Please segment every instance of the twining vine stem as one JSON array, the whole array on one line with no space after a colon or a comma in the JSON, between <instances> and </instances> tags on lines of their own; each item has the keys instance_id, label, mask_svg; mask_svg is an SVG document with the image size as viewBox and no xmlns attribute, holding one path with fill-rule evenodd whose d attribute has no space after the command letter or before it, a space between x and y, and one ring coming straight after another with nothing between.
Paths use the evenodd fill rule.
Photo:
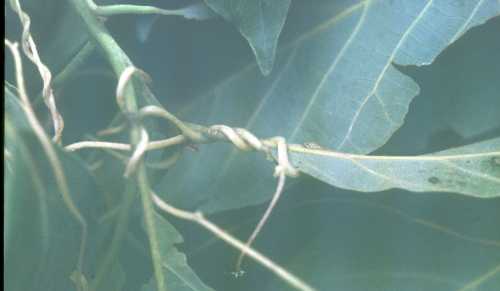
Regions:
<instances>
[{"instance_id":1,"label":"twining vine stem","mask_svg":"<svg viewBox=\"0 0 500 291\"><path fill-rule=\"evenodd\" d=\"M114 39L109 33L100 19L93 9L96 7L89 6L89 1L71 0L71 4L83 21L88 31L90 37L94 40L101 51L109 62L116 76L121 76L127 67L132 66L132 62ZM162 266L162 259L159 255L158 242L154 241L155 235L155 223L149 196L149 192L145 191L144 187L137 183L141 197L144 215L144 219L149 240L150 249L153 266L153 271L158 291L166 291L166 286ZM125 90L122 112L127 113L133 113L138 109L135 86L129 83ZM130 136L131 145L137 146L141 137L141 130L140 125L136 125L131 129ZM139 165L137 176L145 175L145 168Z\"/></svg>"},{"instance_id":2,"label":"twining vine stem","mask_svg":"<svg viewBox=\"0 0 500 291\"><path fill-rule=\"evenodd\" d=\"M119 4L113 5L108 5L104 6L95 4L94 0L87 0L88 5L94 10L97 15L105 17L123 14L156 14L168 16L171 15L181 15L182 10L170 10L158 8L158 7L142 5Z\"/></svg>"},{"instance_id":3,"label":"twining vine stem","mask_svg":"<svg viewBox=\"0 0 500 291\"><path fill-rule=\"evenodd\" d=\"M198 212L193 213L176 208L170 205L157 196L154 192L151 192L153 200L156 206L162 210L176 217L195 222L199 224L214 234L218 237L234 247L239 249L244 253L248 255L283 279L292 286L300 290L309 291L314 291L315 289L292 274L266 257L230 235L226 232L205 218L202 213Z\"/></svg>"},{"instance_id":4,"label":"twining vine stem","mask_svg":"<svg viewBox=\"0 0 500 291\"><path fill-rule=\"evenodd\" d=\"M19 96L21 100L21 105L24 112L30 125L41 144L43 149L54 172L57 187L61 194L64 202L72 215L81 226L81 242L77 265L77 270L81 275L83 265L87 236L87 223L84 217L79 210L72 198L70 192L61 162L59 159L54 147L36 116L30 102L27 94L23 74L22 63L17 43L12 43L6 39L4 41L5 45L9 48L13 56L14 60L16 75L16 80Z\"/></svg>"},{"instance_id":5,"label":"twining vine stem","mask_svg":"<svg viewBox=\"0 0 500 291\"><path fill-rule=\"evenodd\" d=\"M245 256L249 256L276 274L282 279L297 289L310 291L314 289L289 272L250 247L276 204L283 190L287 177L296 177L300 172L289 162L288 155L289 147L283 137L260 139L244 128L233 128L226 125L213 125L207 127L182 121L165 109L155 105L141 106L137 95L142 95L132 81L134 76L138 75L136 82L148 90L148 75L136 68L106 29L103 23L103 19L110 16L127 13L142 14L183 15L181 10L166 10L151 6L125 5L98 6L92 1L70 0L84 21L93 40L84 52L92 51L95 42L108 59L118 79L116 94L116 100L122 114L137 117L130 124L130 144L101 141L84 141L65 146L66 150L73 151L89 148L96 148L108 150L131 151L131 156L127 161L124 175L130 185L127 199L130 206L135 189L139 188L150 246L154 272L158 291L166 291L166 283L162 268L162 259L153 217L154 205L158 209L180 218L198 223L218 237L241 251L235 270L239 271ZM161 199L149 187L143 158L147 151L167 148L171 146L209 143L221 141L230 142L241 151L259 151L277 162L274 175L278 178L277 187L273 197L262 218L246 243L242 243L209 221L199 212L189 212L174 207ZM86 221L72 200L63 170L54 148L35 115L25 91L21 61L17 44L5 40L5 44L12 52L15 62L17 83L23 109L33 130L40 141L54 172L57 185L69 210L82 226L82 240L77 269L81 272L84 253L87 229ZM42 94L50 112L55 132L53 140L60 143L64 122L57 109L51 86L52 80L51 73L41 60L30 32L30 18L22 10L18 0L10 0L11 5L18 14L23 27L22 44L23 52L37 67L43 81L43 89ZM180 131L180 135L152 142L142 120L148 117L158 117L166 119ZM127 207L123 207L122 218L113 238L112 250L106 260L109 265L117 251L120 239L125 232L128 213ZM103 135L115 133L127 128L123 125L100 132ZM97 277L103 278L109 266L102 264ZM161 166L169 166L176 162L178 153ZM300 146L294 145L296 149L303 150ZM100 279L93 285L97 287ZM349 155L338 153L343 156Z\"/></svg>"},{"instance_id":6,"label":"twining vine stem","mask_svg":"<svg viewBox=\"0 0 500 291\"><path fill-rule=\"evenodd\" d=\"M30 27L31 21L29 15L22 10L19 0L10 0L10 4L12 8L18 15L23 28L22 33L22 48L25 55L34 63L38 70L43 81L43 88L42 93L43 99L50 112L54 129L54 134L53 141L57 143L61 143L61 138L64 126L64 121L56 106L55 99L51 85L52 81L52 75L49 69L42 61L38 53L37 47L30 32Z\"/></svg>"},{"instance_id":7,"label":"twining vine stem","mask_svg":"<svg viewBox=\"0 0 500 291\"><path fill-rule=\"evenodd\" d=\"M223 125L216 125L209 127L205 127L184 122L163 108L153 105L140 108L137 94L146 95L152 95L148 88L146 74L135 68L126 54L120 47L106 29L100 17L112 15L111 7L99 7L92 1L70 0L77 12L82 18L91 36L110 63L118 79L118 84L116 94L117 102L123 115L135 116L140 118L132 119L130 131L130 145L105 142L83 142L67 146L67 150L75 150L87 147L102 148L133 151L125 170L125 177L134 178L139 190L143 207L145 223L149 241L156 287L160 291L166 291L166 284L161 262L169 258L162 258L157 239L152 203L174 215L183 214L178 217L197 222L216 235L242 251L238 264L240 264L244 255L248 255L269 269L290 285L301 290L313 291L313 288L249 247L268 216L277 199L282 191L286 176L294 177L298 175L298 170L291 165L288 159L286 141L280 137L262 140L256 137L245 129L233 128ZM148 150L166 147L183 143L190 144L215 142L216 141L229 141L242 150L256 150L265 153L268 157L272 157L276 150L276 161L275 176L280 177L275 197L263 218L249 240L246 244L237 241L228 234L206 220L198 213L171 211L179 209L165 207L156 196L151 197L151 190L147 182L147 177L143 157ZM165 118L179 129L180 135L154 144L150 142L148 133L141 119L150 116ZM137 84L147 92L138 90ZM132 7L121 6L128 9Z\"/></svg>"},{"instance_id":8,"label":"twining vine stem","mask_svg":"<svg viewBox=\"0 0 500 291\"><path fill-rule=\"evenodd\" d=\"M222 141L229 141L239 149L245 151L255 150L260 151L271 157L271 151L276 147L277 155L277 164L274 175L278 177L278 185L275 193L265 213L247 242L243 244L226 233L221 236L221 230L205 220L201 214L192 214L189 219L202 225L222 239L241 250L241 254L238 258L235 275L240 274L240 267L245 255L249 255L258 262L269 268L276 274L293 286L301 290L315 290L302 281L257 252L250 248L250 246L260 231L282 193L285 182L286 176L296 177L299 173L290 163L288 159L287 146L284 138L277 137L261 140L245 129L239 128L233 128L223 125L217 125L206 127L185 123L178 119L167 111L157 106L147 106L139 109L139 115L144 118L150 116L163 118L174 123L183 134L157 142L162 148L183 143L206 143ZM126 167L125 176L130 176L139 165L142 157L148 149L153 149L146 130L141 127L141 137ZM122 150L132 150L130 145L118 143L85 141L66 146L67 150L76 150L88 147L97 148L106 148ZM117 103L124 107L123 102L124 89L134 73L143 74L140 70L129 67L123 72L118 81L116 93ZM160 209L168 211L176 208L171 207L165 207L166 202L159 202L162 200L153 194L153 201ZM146 176L139 171L139 186L144 188L144 192L148 189ZM179 210L168 213L176 216L180 213L189 213ZM185 215L181 215L180 218L187 219ZM153 233L153 237L157 235Z\"/></svg>"}]
</instances>

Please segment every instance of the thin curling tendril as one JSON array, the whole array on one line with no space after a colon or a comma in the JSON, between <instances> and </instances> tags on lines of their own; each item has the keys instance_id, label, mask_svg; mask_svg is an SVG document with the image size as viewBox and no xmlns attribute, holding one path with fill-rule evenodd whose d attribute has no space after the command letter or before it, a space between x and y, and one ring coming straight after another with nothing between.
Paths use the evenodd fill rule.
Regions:
<instances>
[{"instance_id":1,"label":"thin curling tendril","mask_svg":"<svg viewBox=\"0 0 500 291\"><path fill-rule=\"evenodd\" d=\"M232 128L225 125L215 125L209 128L208 132L214 135L219 132L224 136L239 149L244 151L253 150L262 151L270 155L270 146L272 145L276 147L277 153L277 164L275 168L274 175L278 180L276 190L266 210L249 238L245 244L246 247L250 247L253 242L256 238L267 221L281 196L287 176L296 177L299 175L299 171L289 162L288 155L288 151L286 141L283 137L275 137L268 140L268 145L266 145L248 130L241 128ZM242 251L237 260L234 275L237 277L245 273L241 270L241 266L245 257L245 252Z\"/></svg>"},{"instance_id":2,"label":"thin curling tendril","mask_svg":"<svg viewBox=\"0 0 500 291\"><path fill-rule=\"evenodd\" d=\"M52 75L49 69L42 61L40 57L35 43L30 32L30 28L31 20L27 13L22 10L19 0L11 0L10 4L12 8L18 15L22 25L22 49L24 53L37 68L43 81L43 89L42 93L44 101L49 110L53 124L54 130L54 135L52 139L55 143L60 143L64 126L64 121L56 106L55 97L51 86L52 80Z\"/></svg>"}]
</instances>

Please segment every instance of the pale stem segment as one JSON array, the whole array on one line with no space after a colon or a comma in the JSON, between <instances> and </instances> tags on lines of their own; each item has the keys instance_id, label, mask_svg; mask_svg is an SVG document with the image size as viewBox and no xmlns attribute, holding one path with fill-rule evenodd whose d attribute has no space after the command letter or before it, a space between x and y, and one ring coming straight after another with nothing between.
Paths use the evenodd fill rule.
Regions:
<instances>
[{"instance_id":1,"label":"pale stem segment","mask_svg":"<svg viewBox=\"0 0 500 291\"><path fill-rule=\"evenodd\" d=\"M53 170L56 184L66 206L72 215L81 227L81 242L77 266L77 270L82 274L82 269L85 251L87 236L87 222L72 199L63 168L52 143L50 139L46 134L35 114L28 97L26 91L22 68L22 63L17 43L12 43L5 38L5 44L10 50L14 59L16 80L19 96L21 100L21 106L31 127L41 144L44 151Z\"/></svg>"},{"instance_id":2,"label":"pale stem segment","mask_svg":"<svg viewBox=\"0 0 500 291\"><path fill-rule=\"evenodd\" d=\"M179 209L172 206L163 200L151 191L154 204L160 209L171 215L185 220L192 221L199 224L206 229L222 240L241 251L271 271L288 284L298 290L307 291L314 291L315 289L268 258L259 252L251 248L242 242L232 236L208 220L199 212L190 212Z\"/></svg>"},{"instance_id":3,"label":"pale stem segment","mask_svg":"<svg viewBox=\"0 0 500 291\"><path fill-rule=\"evenodd\" d=\"M49 69L42 61L40 57L35 43L30 32L30 25L31 21L29 16L22 9L19 0L10 0L11 7L18 15L23 27L22 36L22 45L23 51L28 58L34 63L38 70L43 81L43 88L42 95L46 105L48 107L52 120L54 128L54 133L53 142L60 143L64 126L64 122L62 117L57 108L53 91L51 86L52 80L52 75Z\"/></svg>"}]
</instances>

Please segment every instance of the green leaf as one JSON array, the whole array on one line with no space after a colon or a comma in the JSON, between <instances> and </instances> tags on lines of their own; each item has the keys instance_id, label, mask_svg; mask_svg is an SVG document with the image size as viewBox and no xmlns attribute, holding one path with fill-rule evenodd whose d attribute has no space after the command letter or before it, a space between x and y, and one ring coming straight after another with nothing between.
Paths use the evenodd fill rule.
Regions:
<instances>
[{"instance_id":1,"label":"green leaf","mask_svg":"<svg viewBox=\"0 0 500 291\"><path fill-rule=\"evenodd\" d=\"M470 57L465 58L454 55L449 58L451 63L441 75L447 75L458 76L453 80L449 80L447 85L436 82L436 87L440 89L440 94L446 94L447 98L447 105L452 104L445 113L443 118L451 128L465 138L476 137L489 132L500 129L500 114L498 114L498 108L500 108L500 100L499 96L500 84L494 81L495 76L500 76L500 66L494 64L500 63L500 40L494 37L495 41L491 41L484 39L490 35L481 34L470 40L469 44L478 43L481 41L488 41L488 46L476 46L475 50ZM500 19L497 18L493 24L497 32L500 28ZM462 67L469 68L465 71L459 71L457 67ZM460 84L459 88L456 84Z\"/></svg>"},{"instance_id":2,"label":"green leaf","mask_svg":"<svg viewBox=\"0 0 500 291\"><path fill-rule=\"evenodd\" d=\"M432 65L423 67L417 67L413 66L402 68L403 72L413 77L422 89L418 97L413 100L409 112L405 118L405 123L377 153L385 155L401 155L430 153L500 136L500 118L495 109L500 107L500 99L497 94L500 90L500 84L497 80L500 73L500 40L497 36L500 28L500 17L496 17L484 25L475 28L459 39L436 58Z\"/></svg>"},{"instance_id":3,"label":"green leaf","mask_svg":"<svg viewBox=\"0 0 500 291\"><path fill-rule=\"evenodd\" d=\"M178 251L175 245L183 242L183 239L179 232L166 220L158 214L155 213L155 225L157 230L159 246L161 251L162 263L167 289L167 290L186 291L213 291L213 289L205 285L188 265L187 262L186 255ZM156 285L154 275L149 282L149 283L143 286L142 291L152 291L156 290Z\"/></svg>"},{"instance_id":4,"label":"green leaf","mask_svg":"<svg viewBox=\"0 0 500 291\"><path fill-rule=\"evenodd\" d=\"M261 77L253 66L247 67L218 85L192 106L199 109L186 112L186 116L207 122L221 123L248 128L260 136L282 135L292 142L313 142L345 152L368 153L383 145L402 124L410 102L418 92L418 86L410 79L398 71L392 64L407 65L419 65L430 64L438 54L460 35L474 25L482 23L500 12L500 5L495 1L469 1L461 7L448 6L443 2L387 1L375 2L369 1L351 4L329 1L303 11L304 19L316 14L315 22L302 29L298 35L279 51L277 72L268 78Z\"/></svg>"},{"instance_id":5,"label":"green leaf","mask_svg":"<svg viewBox=\"0 0 500 291\"><path fill-rule=\"evenodd\" d=\"M426 290L454 291L479 290L497 290L500 283L500 238L498 228L500 199L486 200L446 195L423 194L418 196L408 195L400 191L393 191L368 197L353 192L325 189L318 200L305 202L291 212L273 216L280 221L273 225L276 229L267 232L267 237L261 236L262 247L282 261L286 268L295 273L320 290L378 291L387 290L403 290L407 291ZM279 280L275 280L260 290L287 290ZM276 231L289 228L291 216L296 221L306 220L291 230ZM309 195L315 191L308 187L302 194ZM294 247L290 242L294 237L296 241ZM274 243L281 246L272 248Z\"/></svg>"},{"instance_id":6,"label":"green leaf","mask_svg":"<svg viewBox=\"0 0 500 291\"><path fill-rule=\"evenodd\" d=\"M124 271L122 265L117 262L113 262L111 269L108 274L107 274L103 284L99 287L101 291L102 290L116 291L120 291L124 290L126 279L126 275Z\"/></svg>"},{"instance_id":7,"label":"green leaf","mask_svg":"<svg viewBox=\"0 0 500 291\"><path fill-rule=\"evenodd\" d=\"M316 149L308 149L296 146L290 147L290 157L293 163L299 170L331 185L346 189L364 192L372 192L381 191L393 188L399 188L417 192L452 192L484 198L500 196L500 138L494 139L429 155L409 157L385 156L367 156L341 153Z\"/></svg>"},{"instance_id":8,"label":"green leaf","mask_svg":"<svg viewBox=\"0 0 500 291\"><path fill-rule=\"evenodd\" d=\"M498 136L500 127L500 115L497 110L500 106L500 100L499 96L500 84L496 81L500 75L500 47L500 40L497 36L500 29L500 17L496 17L483 26L478 27L458 40L441 54L430 67L412 67L404 68L417 82L422 89L421 93L412 104L412 109L417 109L423 113L418 115L418 125L413 127L409 132L413 135L420 128L428 131L432 127L436 132L440 131L438 140L443 140L442 133L446 130L453 130L459 136L469 141ZM426 140L415 136L416 137L407 139L409 143L418 143ZM405 127L411 119L408 114L405 123ZM421 104L425 104L429 107L425 108Z\"/></svg>"},{"instance_id":9,"label":"green leaf","mask_svg":"<svg viewBox=\"0 0 500 291\"><path fill-rule=\"evenodd\" d=\"M491 1L468 1L460 5L439 1L327 1L314 5L303 5L299 15L292 23L298 32L278 53L276 70L264 79L255 66L249 66L236 73L201 97L182 113L185 120L206 124L224 124L248 129L259 137L284 136L291 143L315 142L325 147L348 153L366 154L384 145L396 130L402 125L410 103L419 90L418 85L392 65L429 65L438 54L469 29L500 13L500 3ZM170 201L189 208L197 208L209 212L241 207L264 202L273 192L272 165L263 158L259 159L253 154L239 153L230 146L203 146L198 153L187 153L166 176L158 188L168 187Z\"/></svg>"},{"instance_id":10,"label":"green leaf","mask_svg":"<svg viewBox=\"0 0 500 291\"><path fill-rule=\"evenodd\" d=\"M8 290L76 290L71 278L77 266L82 237L81 226L68 209L56 184L53 170L38 140L27 125L23 112L13 94L6 90L6 103L11 105L6 107L5 132L6 148L9 152L5 180L5 200L4 241L5 269L4 273L6 280L3 286ZM89 228L88 236L92 236L94 228L95 207L90 206L99 199L99 193L88 171L81 162L54 145L70 188L72 198L82 214L86 217ZM86 267L93 263L93 245L87 241L87 254L83 260Z\"/></svg>"},{"instance_id":11,"label":"green leaf","mask_svg":"<svg viewBox=\"0 0 500 291\"><path fill-rule=\"evenodd\" d=\"M496 290L500 280L500 232L498 228L500 199L480 199L463 195L424 193L417 195L401 190L391 190L369 195L363 193L335 188L312 178L302 180L287 191L254 244L255 248L259 250L318 290L380 291L385 290L424 290L457 291L473 282L477 284L472 288L462 290ZM194 242L186 251L199 272L209 275L208 279L216 290L233 290L246 291L255 290L272 291L291 290L287 285L251 260L247 260L243 266L245 275L237 279L221 275L219 270L213 270L214 259L224 266L234 266L235 258L223 242L203 233L189 239ZM217 214L212 219L217 219L217 224L239 237L248 237L264 211L264 207L249 207L244 209Z\"/></svg>"},{"instance_id":12,"label":"green leaf","mask_svg":"<svg viewBox=\"0 0 500 291\"><path fill-rule=\"evenodd\" d=\"M262 74L267 75L271 72L273 67L278 40L280 34L286 19L291 0L204 0L208 5L225 19L235 25L247 40L255 55Z\"/></svg>"}]
</instances>

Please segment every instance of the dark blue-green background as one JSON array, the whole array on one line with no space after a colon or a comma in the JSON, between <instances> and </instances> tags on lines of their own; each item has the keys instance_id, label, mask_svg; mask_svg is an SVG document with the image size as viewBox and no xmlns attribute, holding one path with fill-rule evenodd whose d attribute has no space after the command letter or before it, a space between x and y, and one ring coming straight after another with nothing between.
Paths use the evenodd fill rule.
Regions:
<instances>
[{"instance_id":1,"label":"dark blue-green background","mask_svg":"<svg viewBox=\"0 0 500 291\"><path fill-rule=\"evenodd\" d=\"M287 191L254 245L259 250L321 290L458 290L482 276L487 276L475 290L493 291L500 289L500 199L482 200L449 193L412 193L396 190L372 194L362 194L338 189L307 178ZM420 84L421 92L412 103L405 124L377 154L422 154L500 136L500 21L498 17L470 31L444 51L433 64L423 67L398 67ZM254 60L251 50L236 29L219 19L200 23L176 18L161 18L156 20L146 41L141 41L137 30L147 24L149 17L117 16L106 23L112 34L136 65L152 75L154 92L161 103L177 112L190 101L243 65ZM62 114L66 117L64 144L82 139L85 133L93 133L107 125L116 111L113 95L115 80L104 59L95 51L80 70L56 90ZM183 235L185 243L179 246L188 256L189 263L205 283L217 290L289 290L287 286L261 267L248 260L245 265L246 275L237 279L231 276L238 253L195 225L169 218ZM55 74L87 42L84 33L78 29L77 20L68 16L65 1L49 1L47 7L33 1L26 7L33 19L32 30L44 59ZM140 205L136 204L130 229L131 235L122 248L121 261L127 276L124 290L138 290L151 276L151 266L147 251L143 249L146 239L141 226ZM210 218L239 237L247 238L264 209L263 205L215 214ZM123 186L105 182L111 177L120 176L119 169L110 168L98 183L109 192L123 192ZM40 83L32 66L26 64L30 96L38 96ZM7 12L6 34L9 39L19 39L20 32L16 18ZM282 38L284 42L294 29L292 21L285 26ZM301 13L300 4L292 4L289 19ZM173 1L164 7L176 7L185 1ZM45 117L43 106L39 106L39 116ZM7 57L6 73L12 69ZM6 80L12 80L12 74L7 74ZM72 43L62 47L61 42ZM65 16L73 21L63 21Z\"/></svg>"}]
</instances>

